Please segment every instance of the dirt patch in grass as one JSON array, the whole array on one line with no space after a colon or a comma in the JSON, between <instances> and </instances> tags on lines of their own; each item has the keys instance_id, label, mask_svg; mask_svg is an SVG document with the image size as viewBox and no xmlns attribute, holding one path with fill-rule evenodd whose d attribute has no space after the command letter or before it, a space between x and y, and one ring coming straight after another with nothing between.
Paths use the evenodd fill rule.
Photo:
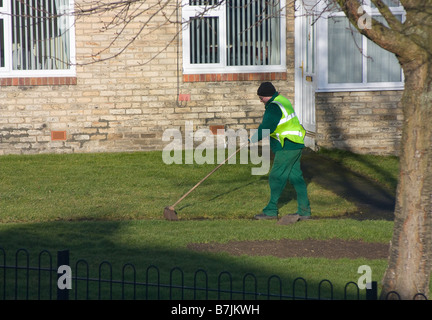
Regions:
<instances>
[{"instance_id":1,"label":"dirt patch in grass","mask_svg":"<svg viewBox=\"0 0 432 320\"><path fill-rule=\"evenodd\" d=\"M205 252L226 252L233 255L243 255L274 256L282 258L297 257L320 257L330 259L348 258L351 259L361 258L372 259L384 259L388 257L389 248L389 244L375 243L371 243L360 241L347 241L338 239L326 240L298 240L282 239L280 240L237 241L221 244L223 243L192 243L187 246L190 250Z\"/></svg>"},{"instance_id":2,"label":"dirt patch in grass","mask_svg":"<svg viewBox=\"0 0 432 320\"><path fill-rule=\"evenodd\" d=\"M388 190L379 184L344 167L334 161L309 150L305 149L302 159L303 174L307 183L313 181L327 188L342 197L356 204L358 211L344 216L334 217L340 219L349 218L359 220L381 220L394 221L395 193ZM348 258L353 259L359 258L374 259L387 259L389 251L389 244L363 242L365 241L348 241L340 239L324 240L298 240L283 239L274 241L269 240L261 241L238 241L226 243L190 243L187 248L195 251L208 252L226 252L233 255L247 255L274 256L282 258L299 257L320 257L330 259ZM293 222L284 223L283 216L279 224L289 224ZM312 209L312 219L316 218Z\"/></svg>"}]
</instances>

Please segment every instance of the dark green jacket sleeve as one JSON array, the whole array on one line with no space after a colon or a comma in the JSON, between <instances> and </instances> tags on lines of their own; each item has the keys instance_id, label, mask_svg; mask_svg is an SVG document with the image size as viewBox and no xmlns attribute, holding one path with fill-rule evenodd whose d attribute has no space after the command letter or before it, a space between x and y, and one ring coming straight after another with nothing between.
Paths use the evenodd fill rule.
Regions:
<instances>
[{"instance_id":1,"label":"dark green jacket sleeve","mask_svg":"<svg viewBox=\"0 0 432 320\"><path fill-rule=\"evenodd\" d=\"M268 134L269 134L275 131L279 122L282 117L282 112L279 107L279 106L273 103L269 103L266 107L265 113L264 113L262 122L261 123L258 128L258 130L250 139L251 143L254 143L263 139L263 129L267 129L269 130Z\"/></svg>"}]
</instances>

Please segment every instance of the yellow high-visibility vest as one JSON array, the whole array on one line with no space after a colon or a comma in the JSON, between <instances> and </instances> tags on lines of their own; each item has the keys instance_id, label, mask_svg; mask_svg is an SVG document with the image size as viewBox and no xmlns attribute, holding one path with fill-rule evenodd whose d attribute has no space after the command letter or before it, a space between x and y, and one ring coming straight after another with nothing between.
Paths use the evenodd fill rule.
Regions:
<instances>
[{"instance_id":1,"label":"yellow high-visibility vest","mask_svg":"<svg viewBox=\"0 0 432 320\"><path fill-rule=\"evenodd\" d=\"M282 117L277 126L274 132L270 134L271 137L277 140L281 143L282 147L284 146L284 139L287 138L293 142L297 143L304 144L304 138L306 132L295 113L290 101L286 98L280 95L279 95L271 102L278 105L282 112Z\"/></svg>"}]
</instances>

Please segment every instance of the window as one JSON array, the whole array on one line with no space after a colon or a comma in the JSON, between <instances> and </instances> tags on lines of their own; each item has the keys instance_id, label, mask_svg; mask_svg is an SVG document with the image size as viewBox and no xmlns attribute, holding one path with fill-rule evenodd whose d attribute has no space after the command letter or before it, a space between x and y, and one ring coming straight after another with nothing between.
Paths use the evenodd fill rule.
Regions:
<instances>
[{"instance_id":1,"label":"window","mask_svg":"<svg viewBox=\"0 0 432 320\"><path fill-rule=\"evenodd\" d=\"M184 0L182 15L184 24L183 35L183 65L185 74L200 73L282 72L286 70L285 61L285 18L281 13L286 7L280 0Z\"/></svg>"},{"instance_id":2,"label":"window","mask_svg":"<svg viewBox=\"0 0 432 320\"><path fill-rule=\"evenodd\" d=\"M67 13L72 12L73 4L71 0L13 0L9 1L3 0L0 4L0 77L32 77L63 76L75 76L75 70L73 66L74 60L74 36L72 16Z\"/></svg>"},{"instance_id":3,"label":"window","mask_svg":"<svg viewBox=\"0 0 432 320\"><path fill-rule=\"evenodd\" d=\"M403 89L403 72L394 54L383 49L362 35L350 23L342 12L335 11L327 14L325 18L318 20L318 29L321 33L318 39L318 62L320 75L317 89L321 91L348 90L370 90L393 89ZM405 14L398 0L384 0L394 14L402 21ZM374 19L386 25L385 20L371 2L365 2L370 4L363 7Z\"/></svg>"}]
</instances>

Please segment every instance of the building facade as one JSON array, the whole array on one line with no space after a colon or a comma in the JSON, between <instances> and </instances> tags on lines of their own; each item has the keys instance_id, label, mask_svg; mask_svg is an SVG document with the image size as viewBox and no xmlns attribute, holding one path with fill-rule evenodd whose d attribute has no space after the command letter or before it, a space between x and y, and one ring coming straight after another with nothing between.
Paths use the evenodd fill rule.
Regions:
<instances>
[{"instance_id":1,"label":"building facade","mask_svg":"<svg viewBox=\"0 0 432 320\"><path fill-rule=\"evenodd\" d=\"M146 1L126 2L113 7L109 1L90 4L80 0L42 0L39 8L14 0L1 2L0 21L2 26L0 78L0 155L13 154L94 152L126 152L160 150L169 143L161 138L166 129L184 129L186 122L193 123L193 129L256 129L265 111L255 92L262 81L272 81L279 92L291 100L308 133L307 146L347 149L359 153L398 154L403 117L399 102L403 89L403 76L398 66L384 66L379 73L391 74L390 78L364 80L376 67L368 62L372 54L377 64L390 60L360 36L363 50L357 63L351 69L348 64L355 53L334 47L348 39L340 13L328 12L336 18L317 20L306 8L290 1L252 1L248 3L234 0L226 1L223 6L197 0L175 3L171 1ZM363 53L366 47L370 49L369 56ZM363 80L354 78L360 72Z\"/></svg>"}]
</instances>

